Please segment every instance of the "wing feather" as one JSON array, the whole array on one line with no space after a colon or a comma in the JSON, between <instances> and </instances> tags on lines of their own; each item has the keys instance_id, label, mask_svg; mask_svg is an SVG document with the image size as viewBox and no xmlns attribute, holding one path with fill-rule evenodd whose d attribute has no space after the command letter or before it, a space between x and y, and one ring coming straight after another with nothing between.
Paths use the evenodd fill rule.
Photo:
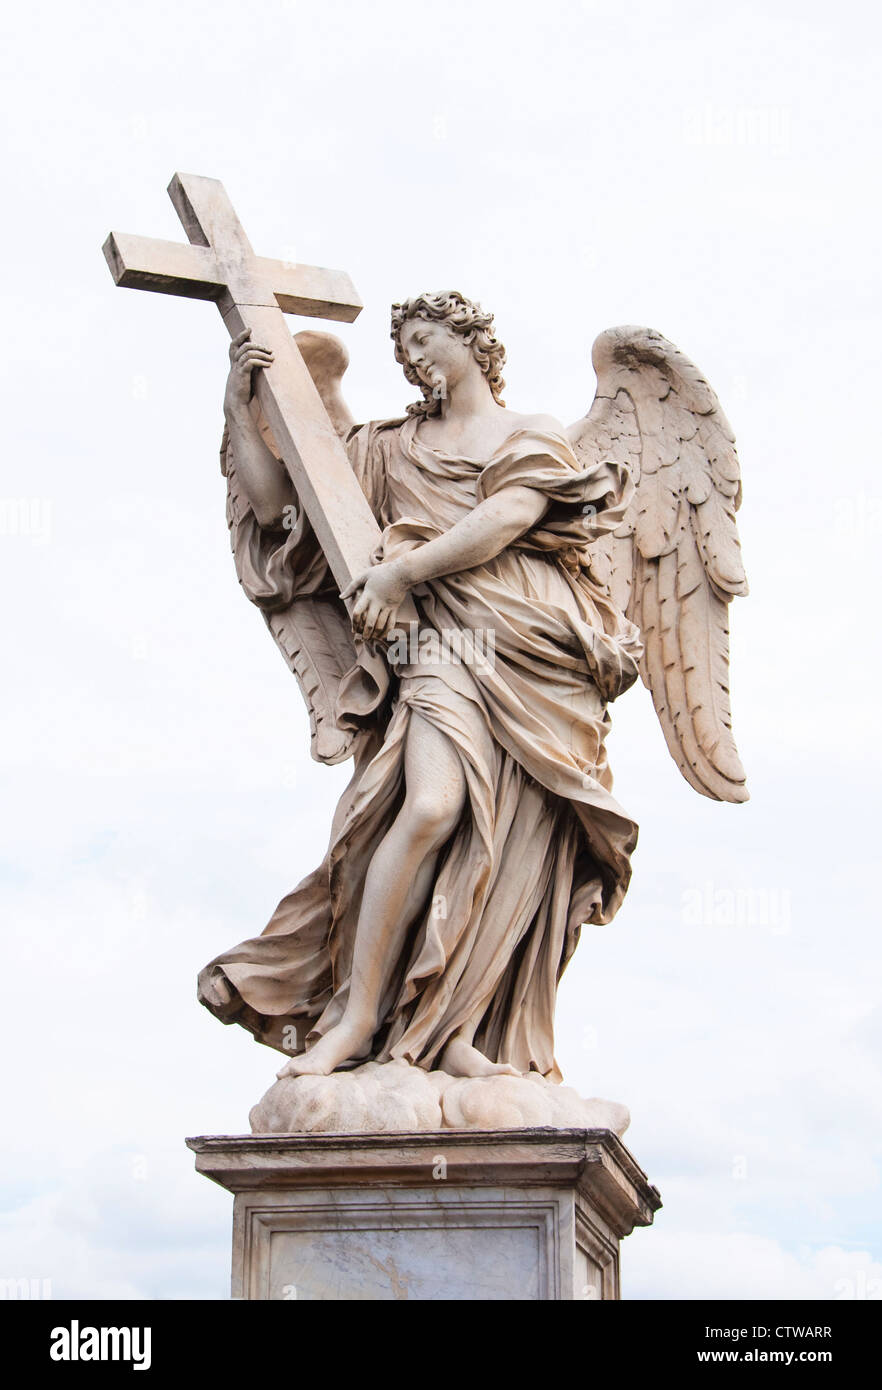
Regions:
<instances>
[{"instance_id":1,"label":"wing feather","mask_svg":"<svg viewBox=\"0 0 882 1390\"><path fill-rule=\"evenodd\" d=\"M241 582L259 607L288 668L295 674L309 712L312 756L323 763L335 764L350 756L357 733L339 728L335 717L340 682L358 660L349 618L341 599L322 581L329 577L317 544L301 517L292 529L302 531L289 562L292 571L287 602L271 594L251 592L247 581L257 575L259 583L266 580L268 551L280 541L271 542L262 535L237 475L226 429L221 448L221 465L228 484L228 516L233 550ZM344 344L333 335L309 330L296 335L296 341L338 433L345 435L353 422L339 387L349 359ZM271 452L280 457L268 426L254 400L251 412Z\"/></svg>"},{"instance_id":2,"label":"wing feather","mask_svg":"<svg viewBox=\"0 0 882 1390\"><path fill-rule=\"evenodd\" d=\"M296 675L309 712L312 756L323 763L335 764L350 756L353 734L338 727L334 715L340 679L355 662L355 649L351 639L351 630L343 604L331 597L303 597L295 600L283 611L266 615L267 624L291 671Z\"/></svg>"},{"instance_id":3,"label":"wing feather","mask_svg":"<svg viewBox=\"0 0 882 1390\"><path fill-rule=\"evenodd\" d=\"M741 479L733 432L711 387L688 357L651 329L626 327L608 330L595 341L592 356L599 384L591 412L568 431L578 458L599 463L608 458L629 463L636 487L630 508L616 534L597 540L589 552L591 574L640 628L645 644L640 673L650 692L669 749L686 780L703 795L736 803L747 799L746 779L733 738L729 685L729 602L747 590L735 515L741 501Z\"/></svg>"}]
</instances>

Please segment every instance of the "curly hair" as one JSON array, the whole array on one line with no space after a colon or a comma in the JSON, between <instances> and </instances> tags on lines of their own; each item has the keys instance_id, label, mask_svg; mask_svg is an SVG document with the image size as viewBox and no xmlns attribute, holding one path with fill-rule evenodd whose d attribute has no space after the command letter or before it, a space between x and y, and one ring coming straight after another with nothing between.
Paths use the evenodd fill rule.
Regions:
<instances>
[{"instance_id":1,"label":"curly hair","mask_svg":"<svg viewBox=\"0 0 882 1390\"><path fill-rule=\"evenodd\" d=\"M504 347L495 336L493 315L484 311L479 304L470 300L457 291L422 294L392 306L391 329L396 361L402 366L407 380L422 390L423 400L408 406L408 414L432 415L439 412L441 403L430 386L422 381L402 350L401 333L406 321L421 319L442 323L462 337L471 348L474 357L487 379L492 395L498 404L503 405L502 393L505 383L500 371L506 356Z\"/></svg>"}]
</instances>

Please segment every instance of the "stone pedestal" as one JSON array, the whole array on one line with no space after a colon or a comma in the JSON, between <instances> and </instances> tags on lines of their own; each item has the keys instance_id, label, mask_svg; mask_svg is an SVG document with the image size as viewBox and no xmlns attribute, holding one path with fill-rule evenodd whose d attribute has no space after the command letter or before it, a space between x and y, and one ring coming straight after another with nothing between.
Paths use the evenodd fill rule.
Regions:
<instances>
[{"instance_id":1,"label":"stone pedestal","mask_svg":"<svg viewBox=\"0 0 882 1390\"><path fill-rule=\"evenodd\" d=\"M370 1134L211 1136L187 1139L199 1171L234 1194L232 1295L234 1299L363 1300L558 1300L619 1298L619 1242L637 1225L648 1226L662 1201L623 1143L609 1129L543 1129Z\"/></svg>"}]
</instances>

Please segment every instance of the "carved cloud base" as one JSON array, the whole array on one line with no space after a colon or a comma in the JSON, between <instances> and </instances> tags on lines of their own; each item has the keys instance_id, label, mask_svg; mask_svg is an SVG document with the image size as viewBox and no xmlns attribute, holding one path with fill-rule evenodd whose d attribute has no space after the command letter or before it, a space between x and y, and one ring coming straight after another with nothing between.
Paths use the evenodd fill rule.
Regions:
<instances>
[{"instance_id":1,"label":"carved cloud base","mask_svg":"<svg viewBox=\"0 0 882 1390\"><path fill-rule=\"evenodd\" d=\"M382 1064L371 1063L327 1076L288 1076L276 1081L250 1113L250 1124L254 1134L427 1132L449 1129L507 1130L550 1126L556 1128L609 1129L621 1138L629 1124L629 1112L623 1104L599 1099L585 1100L569 1087L558 1085L534 1073L526 1077L500 1076L458 1079L440 1071L427 1072L402 1060Z\"/></svg>"},{"instance_id":2,"label":"carved cloud base","mask_svg":"<svg viewBox=\"0 0 882 1390\"><path fill-rule=\"evenodd\" d=\"M461 1300L607 1300L620 1298L619 1243L636 1225L649 1226L662 1201L624 1145L609 1129L524 1129L491 1133L449 1130L419 1133L219 1136L188 1139L198 1170L234 1194L232 1297L246 1300L428 1301Z\"/></svg>"}]
</instances>

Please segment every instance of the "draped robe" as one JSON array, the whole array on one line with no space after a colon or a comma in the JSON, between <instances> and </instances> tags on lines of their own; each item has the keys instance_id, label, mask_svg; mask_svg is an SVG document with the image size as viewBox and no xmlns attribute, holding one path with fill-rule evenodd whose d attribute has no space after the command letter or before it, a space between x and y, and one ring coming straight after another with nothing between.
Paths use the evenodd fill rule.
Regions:
<instances>
[{"instance_id":1,"label":"draped robe","mask_svg":"<svg viewBox=\"0 0 882 1390\"><path fill-rule=\"evenodd\" d=\"M216 957L199 976L200 1000L223 1021L241 1023L260 1041L291 1055L338 1023L346 1006L362 889L372 854L400 810L404 794L404 749L414 711L449 738L461 762L468 793L464 812L437 861L432 892L412 925L382 1002L378 1030L362 1060L403 1058L430 1069L458 1028L477 1021L474 1045L491 1059L560 1079L553 1055L553 1014L557 986L584 923L611 921L626 891L638 828L613 797L604 744L609 722L606 704L634 682L641 650L639 632L590 579L585 544L619 523L632 493L627 474L613 463L582 469L563 434L518 428L484 461L430 449L418 438L419 415L354 428L346 442L349 458L384 534L379 558L393 558L442 534L483 500L515 485L540 489L550 505L537 524L489 562L418 585L414 595L423 623L441 636L440 649L422 648L390 672L374 650L360 646L358 660L340 683L337 716L340 726L361 729L353 777L336 814L325 861L282 901L262 934ZM303 515L289 531L262 531L246 504L234 526L234 554L246 594L265 609L333 582ZM444 640L472 632L479 659L452 660Z\"/></svg>"}]
</instances>

